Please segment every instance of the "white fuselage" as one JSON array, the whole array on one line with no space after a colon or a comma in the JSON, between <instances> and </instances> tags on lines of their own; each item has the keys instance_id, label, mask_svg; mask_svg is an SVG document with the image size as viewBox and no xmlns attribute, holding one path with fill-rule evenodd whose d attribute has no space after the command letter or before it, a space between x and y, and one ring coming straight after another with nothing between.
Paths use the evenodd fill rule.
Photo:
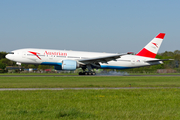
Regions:
<instances>
[{"instance_id":1,"label":"white fuselage","mask_svg":"<svg viewBox=\"0 0 180 120\"><path fill-rule=\"evenodd\" d=\"M62 61L65 60L73 60L78 61L78 60L95 58L107 56L115 55L117 54L109 53L91 52L72 51L62 50L41 49L28 48L26 49L21 49L13 51L12 50L12 54L7 54L6 57L7 58L13 61L21 63L32 64L51 65L62 65ZM159 61L155 62L145 62L148 60L157 60L153 58L139 56L135 55L122 55L121 58L104 63L100 62L100 68L107 69L125 69L139 67L151 65L161 64L163 63Z\"/></svg>"}]
</instances>

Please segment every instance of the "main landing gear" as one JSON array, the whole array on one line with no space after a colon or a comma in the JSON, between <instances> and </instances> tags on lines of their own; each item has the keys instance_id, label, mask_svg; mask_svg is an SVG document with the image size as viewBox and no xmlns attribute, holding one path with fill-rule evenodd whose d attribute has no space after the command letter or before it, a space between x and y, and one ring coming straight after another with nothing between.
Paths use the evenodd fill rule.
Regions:
<instances>
[{"instance_id":1,"label":"main landing gear","mask_svg":"<svg viewBox=\"0 0 180 120\"><path fill-rule=\"evenodd\" d=\"M96 74L93 70L91 65L89 64L83 67L82 68L83 72L79 72L79 75L96 75ZM88 70L89 71L86 71L86 67Z\"/></svg>"},{"instance_id":2,"label":"main landing gear","mask_svg":"<svg viewBox=\"0 0 180 120\"><path fill-rule=\"evenodd\" d=\"M96 75L96 73L94 72L79 72L79 75Z\"/></svg>"}]
</instances>

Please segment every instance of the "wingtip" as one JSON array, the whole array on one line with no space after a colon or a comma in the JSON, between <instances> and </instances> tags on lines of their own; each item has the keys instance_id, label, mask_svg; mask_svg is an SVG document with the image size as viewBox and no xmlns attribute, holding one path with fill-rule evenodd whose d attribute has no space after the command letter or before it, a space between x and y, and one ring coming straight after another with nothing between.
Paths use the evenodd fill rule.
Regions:
<instances>
[{"instance_id":1,"label":"wingtip","mask_svg":"<svg viewBox=\"0 0 180 120\"><path fill-rule=\"evenodd\" d=\"M157 38L164 39L165 33L160 33L155 37Z\"/></svg>"}]
</instances>

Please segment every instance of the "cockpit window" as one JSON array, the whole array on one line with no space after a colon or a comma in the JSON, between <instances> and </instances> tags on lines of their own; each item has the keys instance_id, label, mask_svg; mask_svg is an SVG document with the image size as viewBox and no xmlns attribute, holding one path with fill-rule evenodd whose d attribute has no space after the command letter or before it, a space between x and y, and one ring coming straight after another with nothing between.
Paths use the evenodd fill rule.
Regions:
<instances>
[{"instance_id":1,"label":"cockpit window","mask_svg":"<svg viewBox=\"0 0 180 120\"><path fill-rule=\"evenodd\" d=\"M14 52L8 52L8 54L14 54Z\"/></svg>"}]
</instances>

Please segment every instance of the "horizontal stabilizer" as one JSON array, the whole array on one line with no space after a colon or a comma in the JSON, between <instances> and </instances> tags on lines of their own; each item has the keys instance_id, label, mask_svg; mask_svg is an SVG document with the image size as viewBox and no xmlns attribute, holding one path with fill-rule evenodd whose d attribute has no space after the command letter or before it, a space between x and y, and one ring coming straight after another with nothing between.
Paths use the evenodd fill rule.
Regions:
<instances>
[{"instance_id":1,"label":"horizontal stabilizer","mask_svg":"<svg viewBox=\"0 0 180 120\"><path fill-rule=\"evenodd\" d=\"M153 60L148 60L144 62L154 62L163 61L161 62L165 61L168 61L173 60L175 59L157 59Z\"/></svg>"}]
</instances>

